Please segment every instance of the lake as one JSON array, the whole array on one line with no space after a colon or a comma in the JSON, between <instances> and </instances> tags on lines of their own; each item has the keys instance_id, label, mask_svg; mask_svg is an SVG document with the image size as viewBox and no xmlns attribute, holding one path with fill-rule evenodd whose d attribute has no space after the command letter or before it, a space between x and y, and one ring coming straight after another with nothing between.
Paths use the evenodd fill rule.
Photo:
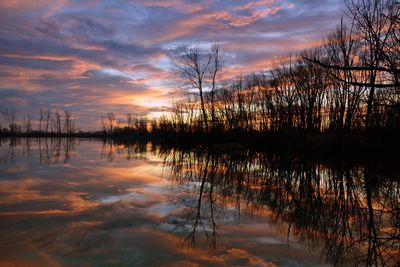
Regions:
<instances>
[{"instance_id":1,"label":"lake","mask_svg":"<svg viewBox=\"0 0 400 267\"><path fill-rule=\"evenodd\" d=\"M383 265L394 266L400 262L400 166L395 162L391 164L317 160L305 156L283 155L271 153L213 148L177 148L148 143L118 144L110 141L67 139L1 139L0 144L0 266L261 266L326 266Z\"/></svg>"}]
</instances>

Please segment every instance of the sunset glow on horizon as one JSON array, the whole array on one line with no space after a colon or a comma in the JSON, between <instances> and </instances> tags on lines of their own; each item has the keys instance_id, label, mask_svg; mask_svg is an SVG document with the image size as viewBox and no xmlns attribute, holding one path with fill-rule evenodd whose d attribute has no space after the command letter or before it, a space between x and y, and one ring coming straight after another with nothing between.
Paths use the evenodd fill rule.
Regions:
<instances>
[{"instance_id":1,"label":"sunset glow on horizon","mask_svg":"<svg viewBox=\"0 0 400 267\"><path fill-rule=\"evenodd\" d=\"M315 45L336 26L343 14L343 0L277 0L233 1L211 0L204 1L182 0L158 1L151 0L139 1L126 1L98 0L78 1L74 0L34 1L13 0L0 2L0 107L17 108L18 115L31 114L36 121L40 108L66 110L73 112L81 129L98 129L101 115L111 111L120 116L128 113L155 116L163 113L170 105L171 101L179 97L176 93L177 83L171 70L170 58L181 44L194 44L205 47L217 41L224 46L224 72L227 77L268 69L275 58Z\"/></svg>"}]
</instances>

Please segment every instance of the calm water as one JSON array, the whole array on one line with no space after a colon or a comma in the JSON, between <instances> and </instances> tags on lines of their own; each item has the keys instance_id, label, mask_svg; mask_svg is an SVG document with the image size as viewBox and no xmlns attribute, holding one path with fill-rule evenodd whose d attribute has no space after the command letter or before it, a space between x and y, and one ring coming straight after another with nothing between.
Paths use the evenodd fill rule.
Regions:
<instances>
[{"instance_id":1,"label":"calm water","mask_svg":"<svg viewBox=\"0 0 400 267\"><path fill-rule=\"evenodd\" d=\"M0 266L218 266L280 266L383 265L394 266L400 261L400 175L395 163L392 167L355 164L348 166L266 154L248 152L229 154L198 149L190 150L169 149L150 144L119 145L97 141L79 140L22 139L14 141L0 139Z\"/></svg>"}]
</instances>

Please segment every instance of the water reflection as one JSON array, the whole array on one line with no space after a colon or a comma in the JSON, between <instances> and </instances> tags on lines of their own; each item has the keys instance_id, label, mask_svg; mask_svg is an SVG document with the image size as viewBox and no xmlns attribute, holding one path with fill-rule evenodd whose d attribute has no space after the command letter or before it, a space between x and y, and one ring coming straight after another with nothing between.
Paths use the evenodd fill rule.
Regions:
<instances>
[{"instance_id":1,"label":"water reflection","mask_svg":"<svg viewBox=\"0 0 400 267\"><path fill-rule=\"evenodd\" d=\"M14 149L17 147L22 147L21 154L30 159L32 149L32 145L34 145L37 151L37 155L33 155L36 157L39 157L39 164L59 163L60 161L67 162L72 155L73 155L74 147L80 143L80 139L70 139L66 138L62 139L58 138L44 138L32 139L28 138L24 139L20 138L16 138L12 139L6 139L0 140L0 162L6 163L9 162L14 162L15 156Z\"/></svg>"},{"instance_id":2,"label":"water reflection","mask_svg":"<svg viewBox=\"0 0 400 267\"><path fill-rule=\"evenodd\" d=\"M240 153L223 153L216 149L184 149L168 148L148 143L122 144L74 139L17 139L0 141L0 264L44 266L121 265L186 265L190 264L211 265L254 265L261 266L284 265L319 265L325 262L334 265L381 265L394 266L400 261L400 201L399 168L391 166L356 164L347 165L324 163L302 158L244 151Z\"/></svg>"},{"instance_id":3,"label":"water reflection","mask_svg":"<svg viewBox=\"0 0 400 267\"><path fill-rule=\"evenodd\" d=\"M234 206L238 217L243 213L265 218L269 223L276 225L287 224L287 235L293 236L300 242L314 248L322 247L324 255L331 264L352 266L361 265L384 265L393 266L399 263L400 231L400 200L399 173L395 171L388 173L370 166L329 166L321 163L309 162L296 158L284 158L274 155L247 152L239 156L212 152L205 150L183 151L172 150L163 152L166 161L172 168L174 177L179 184L190 183L197 187L198 198L196 202L187 205L185 216L176 222L178 227L185 226L187 233L187 241L195 243L197 232L203 231L211 248L215 248L217 234L215 221L216 211L220 207Z\"/></svg>"}]
</instances>

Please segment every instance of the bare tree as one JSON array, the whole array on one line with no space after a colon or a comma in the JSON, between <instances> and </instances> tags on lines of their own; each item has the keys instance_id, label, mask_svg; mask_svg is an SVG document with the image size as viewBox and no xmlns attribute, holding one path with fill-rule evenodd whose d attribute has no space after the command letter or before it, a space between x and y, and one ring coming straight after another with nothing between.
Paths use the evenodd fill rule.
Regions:
<instances>
[{"instance_id":1,"label":"bare tree","mask_svg":"<svg viewBox=\"0 0 400 267\"><path fill-rule=\"evenodd\" d=\"M32 118L29 113L26 117L24 115L23 120L23 126L25 133L29 134L30 133L32 132Z\"/></svg>"},{"instance_id":2,"label":"bare tree","mask_svg":"<svg viewBox=\"0 0 400 267\"><path fill-rule=\"evenodd\" d=\"M210 55L212 59L211 61L210 76L210 84L211 106L211 118L213 127L217 126L216 125L215 103L215 91L217 90L218 82L223 65L222 58L223 57L221 51L219 44L214 44L211 49Z\"/></svg>"},{"instance_id":3,"label":"bare tree","mask_svg":"<svg viewBox=\"0 0 400 267\"><path fill-rule=\"evenodd\" d=\"M44 112L42 108L40 110L39 124L39 128L38 129L40 133L43 129L41 128L43 128L44 118Z\"/></svg>"},{"instance_id":4,"label":"bare tree","mask_svg":"<svg viewBox=\"0 0 400 267\"><path fill-rule=\"evenodd\" d=\"M364 87L368 90L368 94L366 104L365 127L370 127L372 114L375 102L375 94L377 89L386 88L394 88L400 86L399 79L398 61L397 61L399 53L398 43L395 42L400 13L398 2L394 0L346 0L351 22L351 28L355 30L352 33L360 44L361 49L357 53L358 60L357 65L350 66L342 65L328 64L317 59L307 59L326 68L344 71L351 71L353 77L359 76L361 81L346 80L341 77L336 76L337 80L348 83L353 86Z\"/></svg>"},{"instance_id":5,"label":"bare tree","mask_svg":"<svg viewBox=\"0 0 400 267\"><path fill-rule=\"evenodd\" d=\"M108 123L109 134L113 134L115 126L117 122L115 114L113 112L109 112L107 115Z\"/></svg>"},{"instance_id":6,"label":"bare tree","mask_svg":"<svg viewBox=\"0 0 400 267\"><path fill-rule=\"evenodd\" d=\"M53 127L54 131L58 134L61 134L62 132L62 131L61 114L59 110L56 110L53 114Z\"/></svg>"},{"instance_id":7,"label":"bare tree","mask_svg":"<svg viewBox=\"0 0 400 267\"><path fill-rule=\"evenodd\" d=\"M14 134L15 132L16 134L17 130L18 127L16 123L16 113L15 109L11 108L4 108L0 110L0 113L3 115L9 126L9 131Z\"/></svg>"},{"instance_id":8,"label":"bare tree","mask_svg":"<svg viewBox=\"0 0 400 267\"><path fill-rule=\"evenodd\" d=\"M188 90L193 90L197 91L200 98L200 106L203 119L206 130L207 132L209 130L209 126L207 113L205 105L205 91L211 91L212 97L212 120L216 118L213 114L214 109L214 95L222 65L221 58L221 52L218 44L214 44L208 52L196 46L186 46L179 48L177 56L173 58L174 70L181 79L182 79L185 86Z\"/></svg>"},{"instance_id":9,"label":"bare tree","mask_svg":"<svg viewBox=\"0 0 400 267\"><path fill-rule=\"evenodd\" d=\"M69 135L73 134L75 130L74 127L75 127L74 123L74 119L73 118L72 113L66 110L64 110L64 132L68 134Z\"/></svg>"},{"instance_id":10,"label":"bare tree","mask_svg":"<svg viewBox=\"0 0 400 267\"><path fill-rule=\"evenodd\" d=\"M390 34L393 28L396 24L394 18L398 17L398 7L397 10L397 15L393 16L392 12L396 11L397 2L393 0L348 0L347 3L349 11L354 19L357 30L356 32L365 48L360 56L363 64L367 68L366 73L368 81L369 92L367 102L367 110L365 122L367 128L370 126L371 114L373 110L373 105L376 88L381 84L387 84L384 80L385 72L389 72L393 71L389 69L385 70L384 62L385 56L385 51L390 40Z\"/></svg>"},{"instance_id":11,"label":"bare tree","mask_svg":"<svg viewBox=\"0 0 400 267\"><path fill-rule=\"evenodd\" d=\"M107 124L105 116L101 116L101 120L102 130L105 135L107 132Z\"/></svg>"},{"instance_id":12,"label":"bare tree","mask_svg":"<svg viewBox=\"0 0 400 267\"><path fill-rule=\"evenodd\" d=\"M135 119L133 115L129 113L128 115L127 113L127 117L126 122L127 127L133 129L133 127L134 129Z\"/></svg>"},{"instance_id":13,"label":"bare tree","mask_svg":"<svg viewBox=\"0 0 400 267\"><path fill-rule=\"evenodd\" d=\"M39 124L39 128L37 129L41 132L48 133L49 128L50 124L51 116L51 112L49 109L45 110L41 108L40 111Z\"/></svg>"}]
</instances>

